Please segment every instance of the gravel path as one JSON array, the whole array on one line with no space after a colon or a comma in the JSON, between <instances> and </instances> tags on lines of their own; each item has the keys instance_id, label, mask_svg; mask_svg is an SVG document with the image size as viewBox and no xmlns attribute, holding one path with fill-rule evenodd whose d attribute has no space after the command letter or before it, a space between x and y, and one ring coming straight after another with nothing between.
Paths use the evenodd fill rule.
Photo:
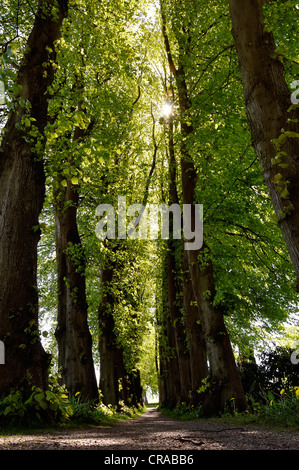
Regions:
<instances>
[{"instance_id":1,"label":"gravel path","mask_svg":"<svg viewBox=\"0 0 299 470\"><path fill-rule=\"evenodd\" d=\"M148 408L142 416L132 420L122 421L114 425L96 427L84 429L76 429L18 436L12 436L0 437L0 450L119 450L173 450L177 451L220 450L299 450L299 433L283 431L282 432L270 431L257 427L245 426L241 427L209 421L177 421L162 414L153 408Z\"/></svg>"}]
</instances>

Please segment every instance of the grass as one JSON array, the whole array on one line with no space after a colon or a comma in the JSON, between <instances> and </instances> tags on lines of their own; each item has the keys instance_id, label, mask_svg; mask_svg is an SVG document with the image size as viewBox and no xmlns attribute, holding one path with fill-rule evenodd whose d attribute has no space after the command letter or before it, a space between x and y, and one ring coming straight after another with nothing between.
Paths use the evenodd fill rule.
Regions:
<instances>
[{"instance_id":1,"label":"grass","mask_svg":"<svg viewBox=\"0 0 299 470\"><path fill-rule=\"evenodd\" d=\"M271 392L267 394L268 400L263 403L258 403L251 401L251 408L248 412L242 413L235 412L233 413L229 412L225 413L218 417L208 418L209 420L222 422L237 425L256 425L266 427L275 430L286 430L299 431L299 398L298 387L295 387L293 390L287 393L281 391L280 396L274 396ZM207 418L200 418L200 407L190 407L185 403L178 403L176 407L171 410L164 408L157 408L162 412L175 419L182 420L204 420Z\"/></svg>"},{"instance_id":2,"label":"grass","mask_svg":"<svg viewBox=\"0 0 299 470\"><path fill-rule=\"evenodd\" d=\"M0 436L11 435L20 435L28 433L37 433L41 431L50 431L54 429L69 429L79 427L99 426L113 424L123 420L132 419L141 415L144 411L146 407L128 407L121 403L119 407L107 406L102 403L85 402L81 400L79 395L66 397L66 395L60 397L59 407L52 413L47 414L53 402L47 403L47 410L46 408L45 397L38 402L34 400L28 404L28 399L25 403L13 395L9 401L4 401L4 406L0 407ZM51 419L48 419L49 414Z\"/></svg>"},{"instance_id":3,"label":"grass","mask_svg":"<svg viewBox=\"0 0 299 470\"><path fill-rule=\"evenodd\" d=\"M131 419L139 416L145 411L145 407L128 407L123 404L118 408L98 403L85 402L81 400L80 395L72 396L61 394L42 395L39 390L34 390L28 400L22 401L20 394L14 394L0 401L0 436L12 434L16 435L44 430L105 425L114 424L122 420ZM224 413L218 417L209 419L237 425L256 425L278 430L299 430L299 386L286 393L283 389L277 397L269 391L262 404L251 401L251 410L245 413L231 412ZM178 403L174 409L161 408L158 404L154 403L149 407L155 407L160 411L177 420L198 420L200 415L200 407L191 407L184 403ZM45 418L45 408L54 410L54 418L51 422Z\"/></svg>"}]
</instances>

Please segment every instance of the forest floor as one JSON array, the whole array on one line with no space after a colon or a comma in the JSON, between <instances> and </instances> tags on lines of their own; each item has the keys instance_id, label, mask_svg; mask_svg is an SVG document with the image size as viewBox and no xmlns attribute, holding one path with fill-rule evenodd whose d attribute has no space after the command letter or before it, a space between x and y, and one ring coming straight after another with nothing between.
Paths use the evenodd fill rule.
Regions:
<instances>
[{"instance_id":1,"label":"forest floor","mask_svg":"<svg viewBox=\"0 0 299 470\"><path fill-rule=\"evenodd\" d=\"M204 420L182 421L171 418L153 408L147 408L144 414L134 419L124 420L112 425L83 428L74 428L62 430L44 431L19 435L11 435L0 437L0 450L124 450L173 450L177 451L222 450L299 450L299 434L294 431L281 431L271 430L253 425L234 425L212 420Z\"/></svg>"}]
</instances>

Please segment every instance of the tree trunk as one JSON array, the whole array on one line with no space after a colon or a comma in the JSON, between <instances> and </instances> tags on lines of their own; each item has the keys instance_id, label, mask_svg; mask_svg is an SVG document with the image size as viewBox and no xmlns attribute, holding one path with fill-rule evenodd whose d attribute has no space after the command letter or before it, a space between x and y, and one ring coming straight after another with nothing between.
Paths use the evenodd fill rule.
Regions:
<instances>
[{"instance_id":1,"label":"tree trunk","mask_svg":"<svg viewBox=\"0 0 299 470\"><path fill-rule=\"evenodd\" d=\"M213 306L213 302L215 294L215 287L212 262L209 255L203 259L206 248L205 243L200 250L187 250L188 267L194 294L199 312L199 317L206 345L209 363L210 373L210 386L205 394L205 398L202 410L202 414L207 416L217 414L223 412L225 405L228 401L233 399L236 409L240 411L247 409L247 404L238 371L230 341L225 325L222 311ZM181 162L182 172L182 183L184 204L189 204L194 207L196 182L197 178L193 163L183 143L182 146L182 158ZM182 129L187 137L192 128L182 123ZM191 213L191 225L195 228L194 209Z\"/></svg>"},{"instance_id":2,"label":"tree trunk","mask_svg":"<svg viewBox=\"0 0 299 470\"><path fill-rule=\"evenodd\" d=\"M58 302L58 309L57 326L55 334L58 344L59 357L58 364L61 371L63 382L70 393L80 392L82 397L86 400L98 400L98 392L92 354L92 341L88 325L88 308L86 298L85 271L85 257L77 226L77 210L79 195L69 181L66 187L59 185L54 195L55 201L56 256L57 262Z\"/></svg>"},{"instance_id":3,"label":"tree trunk","mask_svg":"<svg viewBox=\"0 0 299 470\"><path fill-rule=\"evenodd\" d=\"M172 258L172 262L177 271L177 268L175 261L179 256L180 262L179 270L183 272L178 295L182 294L183 304L181 307L184 311L184 334L187 338L188 346L188 357L190 372L190 385L188 382L188 402L197 406L200 402L200 397L198 391L202 385L202 381L208 376L207 353L201 325L199 320L200 318L198 309L194 295L189 271L187 254L186 250L181 249L181 253L178 255L173 254ZM175 155L174 144L173 119L171 117L168 125L169 137L168 141L169 149L169 165L170 203L179 204L179 200L176 181L177 167ZM186 378L181 378L181 382L186 383ZM169 258L171 255L171 250L169 250Z\"/></svg>"},{"instance_id":4,"label":"tree trunk","mask_svg":"<svg viewBox=\"0 0 299 470\"><path fill-rule=\"evenodd\" d=\"M63 382L71 394L79 392L85 400L98 400L98 391L92 353L92 340L88 325L88 308L86 296L86 289L85 270L86 260L77 225L77 217L79 198L79 185L73 185L71 181L67 181L67 187L60 184L64 179L58 163L56 185L54 189L54 208L55 220L58 304L57 327L55 334L58 344L59 357L58 364L61 369ZM89 128L85 129L75 126L73 137L73 142L76 146L87 135ZM84 89L82 83L76 83L73 88ZM72 155L69 156L70 165L74 164ZM82 110L80 101L77 109Z\"/></svg>"},{"instance_id":5,"label":"tree trunk","mask_svg":"<svg viewBox=\"0 0 299 470\"><path fill-rule=\"evenodd\" d=\"M299 166L298 160L299 148L299 108L291 105L291 95L284 77L283 65L275 53L275 41L272 33L265 30L262 0L229 0L232 25L232 31L238 56L242 78L246 110L254 148L260 162L265 181L266 182L279 225L292 261L297 279L297 290L299 290Z\"/></svg>"},{"instance_id":6,"label":"tree trunk","mask_svg":"<svg viewBox=\"0 0 299 470\"><path fill-rule=\"evenodd\" d=\"M164 275L162 281L162 301L161 310L158 323L159 327L159 360L160 364L159 379L159 400L161 406L172 410L180 400L181 392L181 387L179 365L177 353L174 325L170 317L169 311L168 288L167 272L166 267L163 269ZM164 264L168 261L165 257Z\"/></svg>"},{"instance_id":7,"label":"tree trunk","mask_svg":"<svg viewBox=\"0 0 299 470\"><path fill-rule=\"evenodd\" d=\"M222 311L213 306L213 302L215 294L215 288L213 274L212 263L208 260L204 268L199 268L199 258L201 253L194 250L188 252L188 256L189 266L194 293L197 303L201 309L201 323L206 344L209 363L210 375L209 386L206 391L203 404L202 414L206 416L214 415L223 412L226 405L231 403L235 409L241 412L247 409L247 405L241 381L237 367L228 333L225 325Z\"/></svg>"},{"instance_id":8,"label":"tree trunk","mask_svg":"<svg viewBox=\"0 0 299 470\"><path fill-rule=\"evenodd\" d=\"M167 268L168 290L168 300L170 317L174 330L178 364L180 381L180 394L178 401L186 403L190 401L191 391L191 385L190 356L184 321L184 305L182 301L183 295L182 278L183 260L182 241L173 239L174 222L172 213L170 213L170 237L167 248ZM173 120L171 116L168 123L169 176L169 204L179 204L179 199L176 184L176 174L177 172L174 145Z\"/></svg>"},{"instance_id":9,"label":"tree trunk","mask_svg":"<svg viewBox=\"0 0 299 470\"><path fill-rule=\"evenodd\" d=\"M142 396L143 390L142 391L140 372L139 370L135 371L127 372L122 380L122 389L120 394L121 398L127 406L136 407L143 404L143 400Z\"/></svg>"},{"instance_id":10,"label":"tree trunk","mask_svg":"<svg viewBox=\"0 0 299 470\"><path fill-rule=\"evenodd\" d=\"M167 266L168 292L168 299L170 319L173 328L179 373L180 385L180 394L178 397L178 401L187 403L190 399L191 389L190 364L190 358L184 323L182 297L180 294L182 293L182 288L178 280L178 276L182 274L178 271L178 267L176 262L177 250L180 251L179 257L181 257L181 247L177 247L179 241L169 241L168 245L167 256L168 265ZM180 265L180 272L182 268Z\"/></svg>"},{"instance_id":11,"label":"tree trunk","mask_svg":"<svg viewBox=\"0 0 299 470\"><path fill-rule=\"evenodd\" d=\"M3 134L0 151L0 264L1 272L0 295L0 338L4 341L6 350L6 364L1 366L0 395L8 394L12 388L20 389L24 387L31 391L32 384L46 390L47 384L49 358L43 349L38 334L37 254L37 247L40 235L39 226L39 215L43 205L45 190L45 178L42 159L42 152L44 145L43 131L47 121L48 94L47 89L54 79L54 68L48 67L45 75L44 63L49 64L51 60L55 61L54 42L59 38L61 25L67 13L67 0L55 1L39 1L33 29L28 39L26 52L18 73L17 82L20 88L17 98L21 98L31 105L27 111L16 99L15 108L10 113ZM35 149L36 138L32 135L39 133L39 154ZM52 17L51 11L54 4L58 7L57 15ZM28 118L34 119L25 129L24 124L28 124ZM34 131L30 137L30 130Z\"/></svg>"},{"instance_id":12,"label":"tree trunk","mask_svg":"<svg viewBox=\"0 0 299 470\"><path fill-rule=\"evenodd\" d=\"M102 269L101 278L101 285L102 293L100 306L98 311L99 315L100 337L99 342L100 364L100 391L102 395L103 404L109 405L118 406L122 397L119 389L124 386L125 370L123 356L123 351L120 345L117 344L117 339L115 331L115 323L113 315L113 310L115 301L112 289L113 267L106 267Z\"/></svg>"},{"instance_id":13,"label":"tree trunk","mask_svg":"<svg viewBox=\"0 0 299 470\"><path fill-rule=\"evenodd\" d=\"M207 349L210 371L210 382L205 394L205 398L202 409L202 414L206 416L213 415L223 412L225 404L230 400L234 399L235 406L240 411L246 410L247 405L227 331L224 322L223 313L213 306L215 291L212 262L209 256L203 260L202 257L205 252L205 245L199 250L187 250L187 259L193 290L200 316L200 320ZM188 150L189 141L193 133L193 128L189 121L188 113L192 105L188 95L188 91L185 74L183 55L184 51L179 50L178 67L175 66L172 56L166 28L165 16L162 9L162 27L169 67L175 78L180 111L181 137L181 167L183 203L191 206L191 229L194 230L195 224L195 211L197 175L193 159Z\"/></svg>"},{"instance_id":14,"label":"tree trunk","mask_svg":"<svg viewBox=\"0 0 299 470\"><path fill-rule=\"evenodd\" d=\"M198 391L203 384L203 380L207 378L209 374L209 371L207 361L207 352L201 323L198 309L193 290L186 251L184 251L183 278L183 289L184 313L189 349L190 361L191 383L191 404L195 406L199 405L202 400Z\"/></svg>"}]
</instances>

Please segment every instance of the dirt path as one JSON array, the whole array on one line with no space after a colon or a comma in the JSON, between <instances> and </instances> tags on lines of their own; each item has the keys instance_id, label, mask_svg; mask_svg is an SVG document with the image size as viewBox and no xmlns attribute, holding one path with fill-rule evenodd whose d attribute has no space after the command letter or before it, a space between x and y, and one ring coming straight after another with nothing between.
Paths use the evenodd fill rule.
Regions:
<instances>
[{"instance_id":1,"label":"dirt path","mask_svg":"<svg viewBox=\"0 0 299 470\"><path fill-rule=\"evenodd\" d=\"M257 428L232 426L209 421L180 421L174 420L162 414L153 408L148 408L142 416L132 420L119 422L115 425L84 429L58 431L29 435L0 437L0 450L112 450L174 450L178 451L219 450L299 450L299 434L294 432L278 432Z\"/></svg>"}]
</instances>

